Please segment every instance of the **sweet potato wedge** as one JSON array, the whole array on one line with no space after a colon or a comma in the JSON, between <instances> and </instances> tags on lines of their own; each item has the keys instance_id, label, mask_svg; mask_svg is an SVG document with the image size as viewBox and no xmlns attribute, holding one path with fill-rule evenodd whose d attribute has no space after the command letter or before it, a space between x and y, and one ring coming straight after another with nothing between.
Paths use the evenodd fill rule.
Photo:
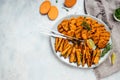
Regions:
<instances>
[{"instance_id":1,"label":"sweet potato wedge","mask_svg":"<svg viewBox=\"0 0 120 80\"><path fill-rule=\"evenodd\" d=\"M71 53L69 61L70 63L74 62L75 54L75 47L73 47L72 53Z\"/></svg>"},{"instance_id":2,"label":"sweet potato wedge","mask_svg":"<svg viewBox=\"0 0 120 80\"><path fill-rule=\"evenodd\" d=\"M57 51L58 44L59 40L58 36L55 40L55 51Z\"/></svg>"},{"instance_id":3,"label":"sweet potato wedge","mask_svg":"<svg viewBox=\"0 0 120 80\"><path fill-rule=\"evenodd\" d=\"M77 63L78 67L81 63L81 55L80 57L81 53L81 50L80 49L76 49L76 53Z\"/></svg>"},{"instance_id":4,"label":"sweet potato wedge","mask_svg":"<svg viewBox=\"0 0 120 80\"><path fill-rule=\"evenodd\" d=\"M64 51L63 50L65 40L63 39L62 39L59 49L60 52Z\"/></svg>"},{"instance_id":5,"label":"sweet potato wedge","mask_svg":"<svg viewBox=\"0 0 120 80\"><path fill-rule=\"evenodd\" d=\"M66 54L66 53L70 48L72 46L69 45L65 50L61 52L61 54L62 56Z\"/></svg>"},{"instance_id":6,"label":"sweet potato wedge","mask_svg":"<svg viewBox=\"0 0 120 80\"><path fill-rule=\"evenodd\" d=\"M59 51L60 43L61 45L62 38L59 38L58 44L56 46L56 51Z\"/></svg>"},{"instance_id":7,"label":"sweet potato wedge","mask_svg":"<svg viewBox=\"0 0 120 80\"><path fill-rule=\"evenodd\" d=\"M72 52L72 48L73 50L72 45L71 47L68 51L65 56L65 58L69 57Z\"/></svg>"}]
</instances>

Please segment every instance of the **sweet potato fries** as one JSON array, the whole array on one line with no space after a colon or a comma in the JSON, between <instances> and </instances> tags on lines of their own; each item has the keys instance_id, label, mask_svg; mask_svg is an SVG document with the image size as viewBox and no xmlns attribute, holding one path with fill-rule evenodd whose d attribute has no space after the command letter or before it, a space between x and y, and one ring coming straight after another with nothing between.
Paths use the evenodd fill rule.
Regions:
<instances>
[{"instance_id":1,"label":"sweet potato fries","mask_svg":"<svg viewBox=\"0 0 120 80\"><path fill-rule=\"evenodd\" d=\"M74 37L78 39L84 40L84 42L82 42L71 40L64 39L60 38L56 38L55 41L55 49L57 53L57 51L61 52L61 56L63 56L65 58L69 58L69 62L72 63L77 63L78 66L82 65L84 67L85 63L86 65L87 63L88 67L91 67L92 64L98 64L99 62L100 57L101 53L101 49L105 47L108 42L110 38L110 33L106 30L104 25L98 22L90 17L86 17L80 16L80 17L68 19L62 21L58 26L58 31L63 34ZM93 50L93 47L97 47L95 48Z\"/></svg>"}]
</instances>

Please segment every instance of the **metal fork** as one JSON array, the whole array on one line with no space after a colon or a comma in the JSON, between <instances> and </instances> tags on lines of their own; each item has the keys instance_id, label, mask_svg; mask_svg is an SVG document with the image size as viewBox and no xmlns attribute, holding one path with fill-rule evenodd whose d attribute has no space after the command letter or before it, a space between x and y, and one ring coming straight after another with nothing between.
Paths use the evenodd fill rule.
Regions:
<instances>
[{"instance_id":1,"label":"metal fork","mask_svg":"<svg viewBox=\"0 0 120 80\"><path fill-rule=\"evenodd\" d=\"M42 33L48 35L52 37L58 37L70 40L83 41L85 40L83 40L77 39L77 38L66 35L58 32L58 31L46 28L42 29L41 27L40 31L41 29L40 33ZM50 33L47 32L48 30L49 32Z\"/></svg>"}]
</instances>

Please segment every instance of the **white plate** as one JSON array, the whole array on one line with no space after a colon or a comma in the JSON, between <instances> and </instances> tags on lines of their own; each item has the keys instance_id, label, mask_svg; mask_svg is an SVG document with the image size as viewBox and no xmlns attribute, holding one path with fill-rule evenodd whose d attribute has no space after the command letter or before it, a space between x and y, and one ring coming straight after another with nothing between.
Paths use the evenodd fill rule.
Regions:
<instances>
[{"instance_id":1,"label":"white plate","mask_svg":"<svg viewBox=\"0 0 120 80\"><path fill-rule=\"evenodd\" d=\"M111 50L106 54L105 55L104 57L100 58L99 63L97 65L93 65L90 67L86 66L88 65L86 63L84 67L81 66L83 65L77 66L77 64L75 63L70 63L68 58L64 59L64 57L60 56L60 52L58 52L56 53L54 45L55 43L55 38L51 37L50 36L50 40L51 46L53 50L53 52L57 57L58 58L63 62L69 65L69 66L73 66L79 68L93 68L98 66L105 61L105 60L108 56ZM69 19L73 17L77 17L76 18L80 16L90 17L96 20L100 23L104 25L105 26L107 31L110 31L108 27L104 22L97 18L90 15L68 15L68 16L61 18L53 27L53 29L57 31L57 28L60 23L65 19ZM110 39L108 43L112 44L112 41L110 36Z\"/></svg>"}]
</instances>

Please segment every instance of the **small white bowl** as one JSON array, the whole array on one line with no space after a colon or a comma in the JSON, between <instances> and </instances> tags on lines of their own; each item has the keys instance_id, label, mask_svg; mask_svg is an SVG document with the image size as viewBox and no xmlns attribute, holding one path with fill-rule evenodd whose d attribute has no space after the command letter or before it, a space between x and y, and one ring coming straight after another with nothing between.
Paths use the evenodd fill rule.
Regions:
<instances>
[{"instance_id":1,"label":"small white bowl","mask_svg":"<svg viewBox=\"0 0 120 80\"><path fill-rule=\"evenodd\" d=\"M115 11L113 14L114 19L119 22L120 22L120 21L115 15Z\"/></svg>"}]
</instances>

